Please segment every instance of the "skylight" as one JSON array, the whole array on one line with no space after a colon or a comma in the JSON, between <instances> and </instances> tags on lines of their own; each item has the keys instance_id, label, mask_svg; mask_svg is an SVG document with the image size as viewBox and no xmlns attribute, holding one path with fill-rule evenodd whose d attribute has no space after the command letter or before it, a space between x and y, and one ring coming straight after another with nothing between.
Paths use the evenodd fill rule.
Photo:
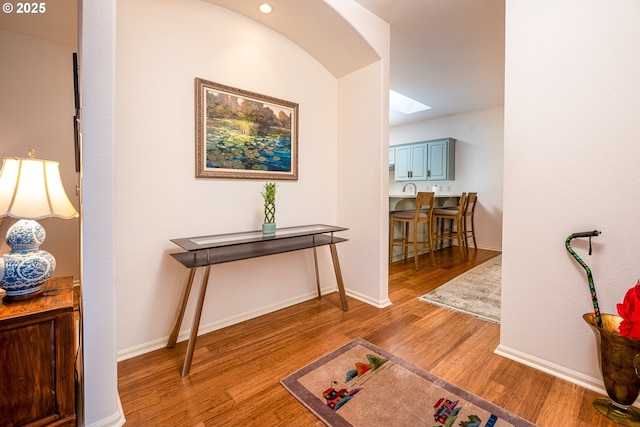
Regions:
<instances>
[{"instance_id":1,"label":"skylight","mask_svg":"<svg viewBox=\"0 0 640 427\"><path fill-rule=\"evenodd\" d=\"M390 96L389 100L390 104L390 109L396 111L400 112L404 114L410 114L430 109L432 108L415 100L392 90L389 90Z\"/></svg>"}]
</instances>

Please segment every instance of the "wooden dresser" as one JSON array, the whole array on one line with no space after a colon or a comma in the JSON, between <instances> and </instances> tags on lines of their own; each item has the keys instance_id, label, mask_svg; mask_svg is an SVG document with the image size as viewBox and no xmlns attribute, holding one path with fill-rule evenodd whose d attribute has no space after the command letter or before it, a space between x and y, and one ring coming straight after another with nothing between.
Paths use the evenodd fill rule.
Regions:
<instances>
[{"instance_id":1,"label":"wooden dresser","mask_svg":"<svg viewBox=\"0 0 640 427\"><path fill-rule=\"evenodd\" d=\"M75 361L76 337L74 314L73 281L72 277L62 277L49 279L43 286L43 296L28 300L0 305L0 426L76 426L74 366Z\"/></svg>"}]
</instances>

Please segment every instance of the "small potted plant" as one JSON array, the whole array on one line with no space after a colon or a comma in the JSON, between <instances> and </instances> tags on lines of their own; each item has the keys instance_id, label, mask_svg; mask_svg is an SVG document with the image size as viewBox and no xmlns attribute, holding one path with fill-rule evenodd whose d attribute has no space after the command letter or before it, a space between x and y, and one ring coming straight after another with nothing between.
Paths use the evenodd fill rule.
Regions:
<instances>
[{"instance_id":1,"label":"small potted plant","mask_svg":"<svg viewBox=\"0 0 640 427\"><path fill-rule=\"evenodd\" d=\"M264 186L264 190L261 194L264 200L264 222L262 226L262 231L266 234L271 234L276 232L275 215L276 207L275 203L277 184L274 182L267 182Z\"/></svg>"}]
</instances>

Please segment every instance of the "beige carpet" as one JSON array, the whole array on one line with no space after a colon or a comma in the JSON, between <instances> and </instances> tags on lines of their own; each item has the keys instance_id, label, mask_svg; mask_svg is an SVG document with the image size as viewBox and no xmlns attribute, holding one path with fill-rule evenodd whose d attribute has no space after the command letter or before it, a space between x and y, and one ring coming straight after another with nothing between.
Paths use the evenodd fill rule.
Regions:
<instances>
[{"instance_id":1,"label":"beige carpet","mask_svg":"<svg viewBox=\"0 0 640 427\"><path fill-rule=\"evenodd\" d=\"M327 425L333 427L377 427L414 426L435 427L452 426L535 427L533 424L513 414L395 356L362 339L356 339L285 378L280 382L288 391Z\"/></svg>"},{"instance_id":2,"label":"beige carpet","mask_svg":"<svg viewBox=\"0 0 640 427\"><path fill-rule=\"evenodd\" d=\"M500 312L502 271L501 254L470 270L419 298L422 301L474 316L484 320L496 323L500 323Z\"/></svg>"}]
</instances>

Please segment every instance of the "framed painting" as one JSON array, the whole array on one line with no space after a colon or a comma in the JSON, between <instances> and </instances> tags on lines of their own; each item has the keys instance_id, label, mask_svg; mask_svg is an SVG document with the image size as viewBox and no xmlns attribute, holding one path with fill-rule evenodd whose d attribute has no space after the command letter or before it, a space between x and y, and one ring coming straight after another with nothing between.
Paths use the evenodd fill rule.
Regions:
<instances>
[{"instance_id":1,"label":"framed painting","mask_svg":"<svg viewBox=\"0 0 640 427\"><path fill-rule=\"evenodd\" d=\"M298 104L268 96L235 88L197 78L195 79L196 102L196 178L240 178L274 180L298 180Z\"/></svg>"}]
</instances>

